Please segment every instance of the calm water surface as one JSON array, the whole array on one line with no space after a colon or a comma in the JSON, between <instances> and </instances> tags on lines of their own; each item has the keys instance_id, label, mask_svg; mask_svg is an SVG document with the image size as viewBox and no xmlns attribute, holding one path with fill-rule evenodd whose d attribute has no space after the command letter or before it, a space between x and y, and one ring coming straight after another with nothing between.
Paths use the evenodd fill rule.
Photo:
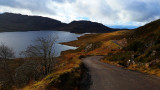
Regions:
<instances>
[{"instance_id":1,"label":"calm water surface","mask_svg":"<svg viewBox=\"0 0 160 90\"><path fill-rule=\"evenodd\" d=\"M55 49L57 57L59 54L60 56L61 51L63 51L71 49L76 49L76 47L74 47L58 44L62 42L67 42L75 40L77 40L77 37L79 37L83 35L84 34L77 34L68 32L60 31L29 31L27 32L6 32L0 33L0 42L2 42L9 46L9 47L13 48L14 52L16 53L16 57L21 57L20 54L20 52L25 50L26 47L32 43L32 39L33 41L36 37L41 36L45 36L49 34L56 35L58 36L58 39L56 44L55 45Z\"/></svg>"}]
</instances>

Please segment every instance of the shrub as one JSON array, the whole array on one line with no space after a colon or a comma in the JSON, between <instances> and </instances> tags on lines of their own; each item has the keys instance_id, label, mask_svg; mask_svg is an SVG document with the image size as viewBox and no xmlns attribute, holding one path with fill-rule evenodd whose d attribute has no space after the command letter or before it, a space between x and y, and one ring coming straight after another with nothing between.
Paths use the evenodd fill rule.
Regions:
<instances>
[{"instance_id":1,"label":"shrub","mask_svg":"<svg viewBox=\"0 0 160 90\"><path fill-rule=\"evenodd\" d=\"M96 42L88 44L89 45L91 45L91 47L87 49L87 52L92 51L100 47L101 47L102 43L103 42L97 41L99 42Z\"/></svg>"},{"instance_id":2,"label":"shrub","mask_svg":"<svg viewBox=\"0 0 160 90\"><path fill-rule=\"evenodd\" d=\"M132 53L129 51L125 51L127 52L120 52L110 55L106 56L105 59L105 60L114 61L116 62L117 61L120 65L125 66L126 66L126 64L127 60L131 58Z\"/></svg>"},{"instance_id":3,"label":"shrub","mask_svg":"<svg viewBox=\"0 0 160 90\"><path fill-rule=\"evenodd\" d=\"M14 79L16 86L20 87L24 86L29 83L30 80L36 80L38 78L38 74L40 74L39 71L41 70L38 70L38 64L39 66L38 61L34 60L27 60L27 61L15 70L15 74Z\"/></svg>"},{"instance_id":4,"label":"shrub","mask_svg":"<svg viewBox=\"0 0 160 90\"><path fill-rule=\"evenodd\" d=\"M153 47L153 50L160 51L160 43L158 44Z\"/></svg>"},{"instance_id":5,"label":"shrub","mask_svg":"<svg viewBox=\"0 0 160 90\"><path fill-rule=\"evenodd\" d=\"M81 55L80 54L79 59L86 58L86 55Z\"/></svg>"},{"instance_id":6,"label":"shrub","mask_svg":"<svg viewBox=\"0 0 160 90\"><path fill-rule=\"evenodd\" d=\"M127 50L137 52L135 51L143 52L145 48L145 46L143 42L139 41L133 41L135 42L131 43L126 47L123 49Z\"/></svg>"}]
</instances>

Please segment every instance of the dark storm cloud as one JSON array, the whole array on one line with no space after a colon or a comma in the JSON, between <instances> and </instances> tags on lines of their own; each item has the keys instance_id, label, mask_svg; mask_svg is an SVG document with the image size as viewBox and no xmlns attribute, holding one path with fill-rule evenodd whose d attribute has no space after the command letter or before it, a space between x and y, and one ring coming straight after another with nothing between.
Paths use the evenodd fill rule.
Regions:
<instances>
[{"instance_id":1,"label":"dark storm cloud","mask_svg":"<svg viewBox=\"0 0 160 90\"><path fill-rule=\"evenodd\" d=\"M54 11L50 10L47 6L47 0L0 0L0 5L6 6L14 8L25 9L29 10L33 12L40 12L54 14Z\"/></svg>"},{"instance_id":2,"label":"dark storm cloud","mask_svg":"<svg viewBox=\"0 0 160 90\"><path fill-rule=\"evenodd\" d=\"M138 21L141 22L153 19L156 17L159 17L160 15L160 4L155 2L146 3L146 2L135 1L127 5L125 9L127 10L129 15L130 15L130 19L134 21Z\"/></svg>"},{"instance_id":3,"label":"dark storm cloud","mask_svg":"<svg viewBox=\"0 0 160 90\"><path fill-rule=\"evenodd\" d=\"M4 5L8 6L15 7L17 3L15 2L17 1L11 0L0 0L0 5Z\"/></svg>"}]
</instances>

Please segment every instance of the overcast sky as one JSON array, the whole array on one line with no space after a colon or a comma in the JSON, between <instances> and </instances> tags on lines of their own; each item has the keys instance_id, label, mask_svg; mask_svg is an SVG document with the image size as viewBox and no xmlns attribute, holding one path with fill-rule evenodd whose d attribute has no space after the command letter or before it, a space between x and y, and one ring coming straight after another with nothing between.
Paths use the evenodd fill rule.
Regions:
<instances>
[{"instance_id":1,"label":"overcast sky","mask_svg":"<svg viewBox=\"0 0 160 90\"><path fill-rule=\"evenodd\" d=\"M18 13L30 15L36 15L48 17L62 21L68 23L74 20L89 20L105 24L106 25L133 25L138 26L143 25L146 23L160 18L160 0L0 0L0 13L7 12Z\"/></svg>"}]
</instances>

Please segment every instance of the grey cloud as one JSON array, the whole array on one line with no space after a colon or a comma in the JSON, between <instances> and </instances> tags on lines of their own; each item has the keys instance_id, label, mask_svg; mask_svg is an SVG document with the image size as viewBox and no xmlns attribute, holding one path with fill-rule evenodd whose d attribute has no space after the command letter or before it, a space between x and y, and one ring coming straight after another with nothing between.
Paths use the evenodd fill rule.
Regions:
<instances>
[{"instance_id":1,"label":"grey cloud","mask_svg":"<svg viewBox=\"0 0 160 90\"><path fill-rule=\"evenodd\" d=\"M67 0L52 0L54 3L54 1L59 3L63 3Z\"/></svg>"},{"instance_id":2,"label":"grey cloud","mask_svg":"<svg viewBox=\"0 0 160 90\"><path fill-rule=\"evenodd\" d=\"M100 13L104 16L109 17L107 18L112 18L114 20L118 19L118 16L115 14L118 13L117 11L112 9L108 4L107 2L103 1L102 0L99 8Z\"/></svg>"},{"instance_id":3,"label":"grey cloud","mask_svg":"<svg viewBox=\"0 0 160 90\"><path fill-rule=\"evenodd\" d=\"M0 0L0 5L8 6L15 7L17 3L15 2L17 1L11 0Z\"/></svg>"},{"instance_id":4,"label":"grey cloud","mask_svg":"<svg viewBox=\"0 0 160 90\"><path fill-rule=\"evenodd\" d=\"M141 22L153 19L156 17L160 16L160 4L158 3L154 3L156 2L152 3L151 2L149 3L142 2L136 1L134 2L133 2L127 5L125 9L127 11L131 18L131 20Z\"/></svg>"},{"instance_id":5,"label":"grey cloud","mask_svg":"<svg viewBox=\"0 0 160 90\"><path fill-rule=\"evenodd\" d=\"M72 3L76 1L77 0L51 0L54 2L63 3L67 2Z\"/></svg>"},{"instance_id":6,"label":"grey cloud","mask_svg":"<svg viewBox=\"0 0 160 90\"><path fill-rule=\"evenodd\" d=\"M54 14L54 11L50 10L47 6L46 4L47 0L46 1L44 0L3 0L5 1L0 0L0 5L12 7L14 8L18 8L27 9L33 12L38 12L45 13Z\"/></svg>"}]
</instances>

